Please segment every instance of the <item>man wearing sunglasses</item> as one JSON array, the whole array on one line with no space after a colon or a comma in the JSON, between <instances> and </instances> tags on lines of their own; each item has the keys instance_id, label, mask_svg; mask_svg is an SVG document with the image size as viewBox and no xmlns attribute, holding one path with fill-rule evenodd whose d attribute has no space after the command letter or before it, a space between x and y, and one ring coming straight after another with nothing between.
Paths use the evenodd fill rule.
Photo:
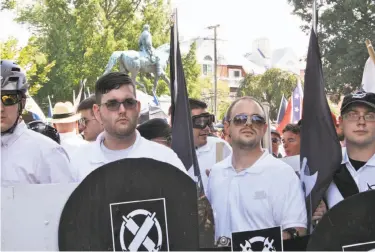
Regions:
<instances>
[{"instance_id":1,"label":"man wearing sunglasses","mask_svg":"<svg viewBox=\"0 0 375 252\"><path fill-rule=\"evenodd\" d=\"M207 195L208 172L217 162L217 149L216 147L217 143L223 143L223 158L224 158L230 155L232 150L229 144L220 138L216 137L209 136L211 127L215 121L214 115L207 112L207 105L205 102L195 99L190 98L189 103L191 111L192 118L193 132L194 143L196 148L196 152L199 166L204 189ZM194 180L195 178L193 169L189 169L189 174Z\"/></svg>"},{"instance_id":2,"label":"man wearing sunglasses","mask_svg":"<svg viewBox=\"0 0 375 252\"><path fill-rule=\"evenodd\" d=\"M95 141L98 135L104 130L102 125L100 123L95 117L93 110L93 107L96 102L96 100L95 95L91 95L91 96L82 101L79 105L76 112L81 114L81 117L79 121L79 131L82 132L85 140L91 142Z\"/></svg>"},{"instance_id":3,"label":"man wearing sunglasses","mask_svg":"<svg viewBox=\"0 0 375 252\"><path fill-rule=\"evenodd\" d=\"M50 183L71 182L73 181L68 157L65 151L60 145L49 138L28 128L24 121L19 118L24 108L26 100L26 95L28 88L26 77L19 66L12 61L8 60L1 60L1 158L1 168L2 172L1 181L2 185L23 184L37 184Z\"/></svg>"},{"instance_id":4,"label":"man wearing sunglasses","mask_svg":"<svg viewBox=\"0 0 375 252\"><path fill-rule=\"evenodd\" d=\"M272 128L271 131L272 149L272 154L277 158L282 158L282 156L280 152L279 154L279 150L281 143L281 137L279 132L274 128Z\"/></svg>"},{"instance_id":5,"label":"man wearing sunglasses","mask_svg":"<svg viewBox=\"0 0 375 252\"><path fill-rule=\"evenodd\" d=\"M307 220L304 195L301 184L292 167L275 157L261 146L262 139L267 131L267 127L264 111L260 103L250 97L242 97L232 103L228 109L226 122L224 126L231 135L233 154L214 166L211 171L208 184L208 198L212 206L215 218L215 240L222 236L231 237L231 232L235 232L264 229L282 225L284 239L289 239L297 235L305 235Z\"/></svg>"},{"instance_id":6,"label":"man wearing sunglasses","mask_svg":"<svg viewBox=\"0 0 375 252\"><path fill-rule=\"evenodd\" d=\"M111 162L126 158L149 158L170 164L186 173L186 169L181 161L173 150L167 147L143 138L136 129L140 110L140 103L136 98L136 88L129 75L118 72L112 72L103 76L97 80L95 88L96 103L93 107L95 117L103 127L104 131L98 135L96 141L82 147L72 159L73 167L78 170L78 176L79 180L83 179L90 173L97 168Z\"/></svg>"}]
</instances>

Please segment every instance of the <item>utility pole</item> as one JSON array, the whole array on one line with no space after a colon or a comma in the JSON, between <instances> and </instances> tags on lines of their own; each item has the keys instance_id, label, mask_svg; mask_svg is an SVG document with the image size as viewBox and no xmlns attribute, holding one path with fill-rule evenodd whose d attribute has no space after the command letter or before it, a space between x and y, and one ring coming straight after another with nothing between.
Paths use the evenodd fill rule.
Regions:
<instances>
[{"instance_id":1,"label":"utility pole","mask_svg":"<svg viewBox=\"0 0 375 252\"><path fill-rule=\"evenodd\" d=\"M216 119L217 117L217 29L220 25L218 23L217 25L206 27L209 29L214 29L214 113Z\"/></svg>"}]
</instances>

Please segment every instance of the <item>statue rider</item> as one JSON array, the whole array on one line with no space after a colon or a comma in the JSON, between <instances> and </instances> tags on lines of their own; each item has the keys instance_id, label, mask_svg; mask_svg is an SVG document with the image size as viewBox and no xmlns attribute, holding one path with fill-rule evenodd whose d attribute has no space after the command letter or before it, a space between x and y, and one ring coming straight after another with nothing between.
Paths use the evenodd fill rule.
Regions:
<instances>
[{"instance_id":1,"label":"statue rider","mask_svg":"<svg viewBox=\"0 0 375 252\"><path fill-rule=\"evenodd\" d=\"M150 27L147 23L143 26L143 30L139 38L139 45L140 51L144 53L145 57L149 59L152 64L156 64L157 69L159 66L159 59L154 53L155 50L152 45L152 36L150 32Z\"/></svg>"}]
</instances>

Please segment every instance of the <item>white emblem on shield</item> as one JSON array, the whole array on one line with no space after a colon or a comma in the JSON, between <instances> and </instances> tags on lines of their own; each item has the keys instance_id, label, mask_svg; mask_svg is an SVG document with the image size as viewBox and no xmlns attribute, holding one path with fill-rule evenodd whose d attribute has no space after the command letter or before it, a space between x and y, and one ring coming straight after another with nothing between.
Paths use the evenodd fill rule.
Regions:
<instances>
[{"instance_id":1,"label":"white emblem on shield","mask_svg":"<svg viewBox=\"0 0 375 252\"><path fill-rule=\"evenodd\" d=\"M133 211L126 216L122 216L123 220L120 231L120 241L121 247L123 251L138 251L139 247L142 245L147 248L148 251L159 251L161 247L162 243L162 232L161 227L158 221L155 217L155 213L150 213L149 211L141 209ZM134 236L134 238L127 247L125 243L124 238L124 234L126 229L130 231ZM153 226L155 226L157 230L158 237L156 246L155 243L148 235L150 231ZM146 217L143 223L140 227L137 224L133 219L136 215L142 215Z\"/></svg>"}]
</instances>

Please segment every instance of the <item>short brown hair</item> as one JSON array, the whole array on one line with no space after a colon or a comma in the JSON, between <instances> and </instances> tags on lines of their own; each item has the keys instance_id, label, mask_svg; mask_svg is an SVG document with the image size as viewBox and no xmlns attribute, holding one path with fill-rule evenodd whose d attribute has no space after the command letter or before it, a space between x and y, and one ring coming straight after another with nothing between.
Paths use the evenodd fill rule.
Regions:
<instances>
[{"instance_id":1,"label":"short brown hair","mask_svg":"<svg viewBox=\"0 0 375 252\"><path fill-rule=\"evenodd\" d=\"M90 109L92 111L93 106L96 102L96 98L95 95L91 95L91 96L83 100L79 105L77 109L77 112L84 110L86 110Z\"/></svg>"},{"instance_id":2,"label":"short brown hair","mask_svg":"<svg viewBox=\"0 0 375 252\"><path fill-rule=\"evenodd\" d=\"M287 132L291 132L295 134L300 135L301 127L297 124L287 124L283 130L282 132L284 133Z\"/></svg>"},{"instance_id":3,"label":"short brown hair","mask_svg":"<svg viewBox=\"0 0 375 252\"><path fill-rule=\"evenodd\" d=\"M107 74L100 77L97 81L95 87L95 93L97 104L101 104L101 99L103 94L105 94L114 89L119 89L121 86L126 85L131 85L133 88L135 97L136 95L136 88L134 83L129 75L121 72L112 72Z\"/></svg>"},{"instance_id":4,"label":"short brown hair","mask_svg":"<svg viewBox=\"0 0 375 252\"><path fill-rule=\"evenodd\" d=\"M236 104L240 101L244 100L248 100L253 101L259 104L264 114L264 109L261 103L256 99L250 96L243 96L245 97L241 97L237 99L233 102L232 103L229 107L228 109L225 117L226 121L230 120L232 110L235 105Z\"/></svg>"}]
</instances>

